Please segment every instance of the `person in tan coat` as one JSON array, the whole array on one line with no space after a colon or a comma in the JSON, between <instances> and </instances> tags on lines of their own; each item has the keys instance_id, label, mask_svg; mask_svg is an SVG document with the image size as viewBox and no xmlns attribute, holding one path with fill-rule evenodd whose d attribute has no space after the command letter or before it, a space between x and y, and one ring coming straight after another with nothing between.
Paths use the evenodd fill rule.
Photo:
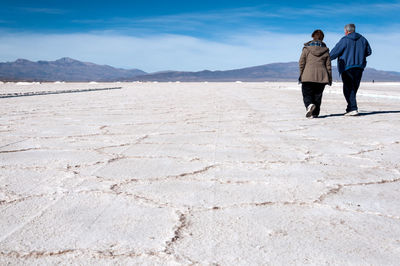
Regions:
<instances>
[{"instance_id":1,"label":"person in tan coat","mask_svg":"<svg viewBox=\"0 0 400 266\"><path fill-rule=\"evenodd\" d=\"M332 77L331 62L328 49L323 41L324 37L324 33L320 30L315 30L312 34L313 40L306 43L305 42L299 62L300 74L299 80L302 84L302 91L304 104L306 108L306 117L309 118L318 117L320 110L323 92L326 84L332 85Z\"/></svg>"}]
</instances>

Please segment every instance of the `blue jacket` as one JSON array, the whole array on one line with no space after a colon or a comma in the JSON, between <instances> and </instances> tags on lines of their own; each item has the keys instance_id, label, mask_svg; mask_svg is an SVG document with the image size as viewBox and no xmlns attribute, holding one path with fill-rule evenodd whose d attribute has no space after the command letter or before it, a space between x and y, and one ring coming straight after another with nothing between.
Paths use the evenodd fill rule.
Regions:
<instances>
[{"instance_id":1,"label":"blue jacket","mask_svg":"<svg viewBox=\"0 0 400 266\"><path fill-rule=\"evenodd\" d=\"M361 35L355 32L353 32L342 38L331 51L330 54L331 60L338 58L338 69L340 74L347 70L351 68L360 68L364 69L367 63L366 58L367 56L371 55L372 51L370 46L367 40Z\"/></svg>"}]
</instances>

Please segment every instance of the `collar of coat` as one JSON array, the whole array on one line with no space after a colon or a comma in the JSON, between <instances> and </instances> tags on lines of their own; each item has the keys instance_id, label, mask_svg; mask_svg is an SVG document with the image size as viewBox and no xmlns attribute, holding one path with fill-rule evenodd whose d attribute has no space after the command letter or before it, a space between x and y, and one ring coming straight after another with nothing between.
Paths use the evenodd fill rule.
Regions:
<instances>
[{"instance_id":1,"label":"collar of coat","mask_svg":"<svg viewBox=\"0 0 400 266\"><path fill-rule=\"evenodd\" d=\"M326 47L326 44L324 42L320 41L312 41L305 43L304 46L313 46Z\"/></svg>"}]
</instances>

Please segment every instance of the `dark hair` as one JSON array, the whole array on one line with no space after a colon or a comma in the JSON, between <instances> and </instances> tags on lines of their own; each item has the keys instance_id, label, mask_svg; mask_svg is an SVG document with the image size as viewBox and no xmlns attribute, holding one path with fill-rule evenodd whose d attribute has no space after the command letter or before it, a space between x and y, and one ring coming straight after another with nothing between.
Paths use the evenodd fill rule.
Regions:
<instances>
[{"instance_id":1,"label":"dark hair","mask_svg":"<svg viewBox=\"0 0 400 266\"><path fill-rule=\"evenodd\" d=\"M324 37L324 32L323 34L322 30L318 29L316 30L312 33L311 37L315 40L323 41Z\"/></svg>"}]
</instances>

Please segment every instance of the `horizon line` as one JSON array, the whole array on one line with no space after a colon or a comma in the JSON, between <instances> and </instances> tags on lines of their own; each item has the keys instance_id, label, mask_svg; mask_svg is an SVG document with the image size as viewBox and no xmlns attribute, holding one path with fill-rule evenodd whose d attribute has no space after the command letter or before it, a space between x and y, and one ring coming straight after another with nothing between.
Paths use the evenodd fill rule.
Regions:
<instances>
[{"instance_id":1,"label":"horizon line","mask_svg":"<svg viewBox=\"0 0 400 266\"><path fill-rule=\"evenodd\" d=\"M168 72L199 72L208 71L212 72L223 71L238 70L262 66L274 64L283 64L298 63L298 61L276 62L267 63L259 65L246 66L242 67L222 70L220 69L213 70L207 69L198 70L194 71L184 70L163 70L152 72L147 72L138 68L130 68L118 67L108 64L104 64L91 62L87 61L83 61L73 58L66 56L53 60L36 60L36 61L28 59L22 58L18 58L13 61L8 61L0 62L0 64L15 63L18 61L28 61L33 63L46 62L56 62L64 59L68 59L79 62L93 64L101 66L108 66L116 69L133 70L139 70L144 72L147 74L152 74ZM398 73L400 74L400 71L390 70L378 69L374 67L368 66L370 67L366 67L366 69L373 69L377 71L393 72ZM333 67L337 67L336 65L332 65ZM332 61L335 62L336 60Z\"/></svg>"}]
</instances>

